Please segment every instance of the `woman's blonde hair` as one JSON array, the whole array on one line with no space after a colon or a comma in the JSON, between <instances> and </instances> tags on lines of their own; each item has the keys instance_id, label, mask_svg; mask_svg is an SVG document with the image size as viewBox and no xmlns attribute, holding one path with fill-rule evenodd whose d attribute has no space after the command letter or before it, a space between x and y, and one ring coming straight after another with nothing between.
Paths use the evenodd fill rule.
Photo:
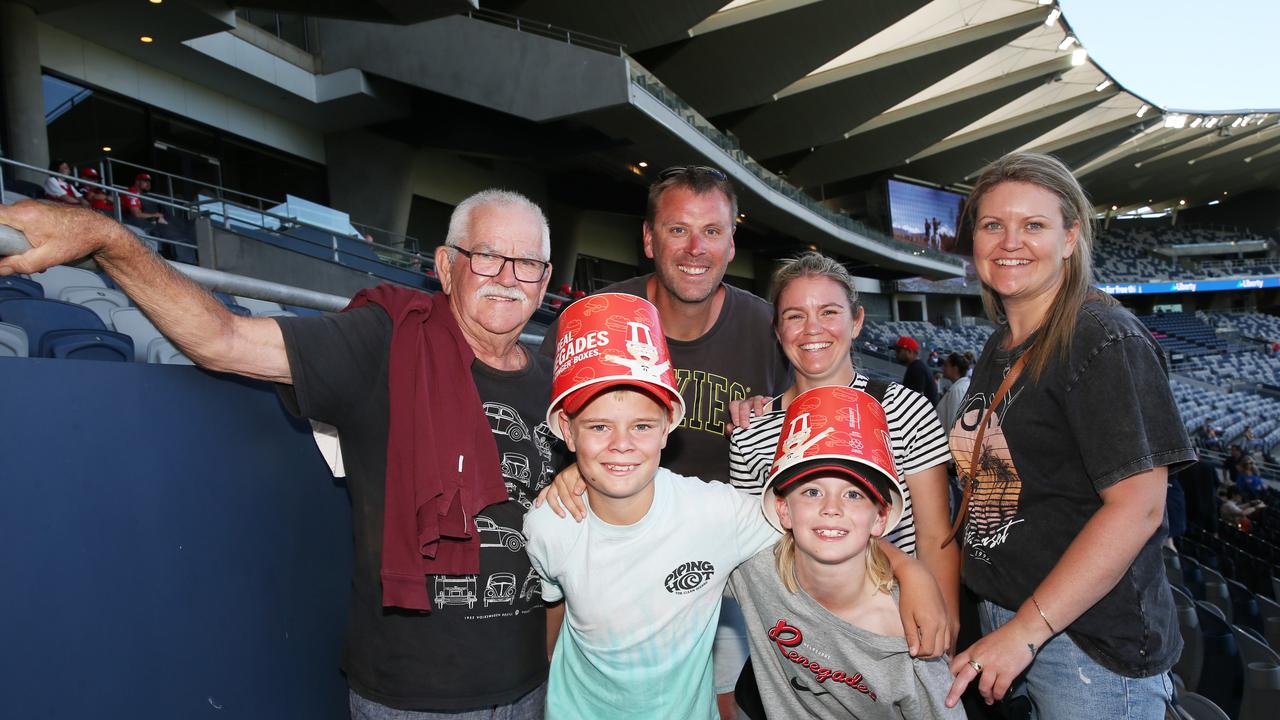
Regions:
<instances>
[{"instance_id":1,"label":"woman's blonde hair","mask_svg":"<svg viewBox=\"0 0 1280 720\"><path fill-rule=\"evenodd\" d=\"M839 285L847 298L850 311L856 315L859 306L858 294L853 277L843 265L834 259L815 251L807 251L794 258L783 260L773 274L771 284L770 301L774 309L774 326L778 325L779 313L778 302L782 292L791 282L802 277L823 277L831 280Z\"/></svg>"},{"instance_id":2,"label":"woman's blonde hair","mask_svg":"<svg viewBox=\"0 0 1280 720\"><path fill-rule=\"evenodd\" d=\"M878 591L888 593L892 591L895 581L888 557L880 546L880 539L873 536L868 539L868 546L864 553L867 577L872 581ZM795 560L796 546L793 531L785 530L782 536L774 546L775 566L785 588L793 594L799 592L800 587L795 570Z\"/></svg>"},{"instance_id":3,"label":"woman's blonde hair","mask_svg":"<svg viewBox=\"0 0 1280 720\"><path fill-rule=\"evenodd\" d=\"M1065 229L1078 226L1075 250L1065 263L1065 276L1047 316L1040 326L1040 336L1029 351L1027 369L1037 379L1051 357L1056 354L1065 359L1080 308L1087 299L1096 298L1114 305L1115 299L1095 289L1092 259L1093 235L1093 218L1092 207L1083 189L1071 172L1061 161L1049 155L1025 152L1012 152L993 162L983 170L963 207L958 237L959 244L972 250L979 206L983 197L999 184L1006 182L1023 182L1033 184L1052 193L1058 198ZM981 290L984 307L989 318L999 325L1006 321L1004 307L997 293L983 281Z\"/></svg>"}]
</instances>

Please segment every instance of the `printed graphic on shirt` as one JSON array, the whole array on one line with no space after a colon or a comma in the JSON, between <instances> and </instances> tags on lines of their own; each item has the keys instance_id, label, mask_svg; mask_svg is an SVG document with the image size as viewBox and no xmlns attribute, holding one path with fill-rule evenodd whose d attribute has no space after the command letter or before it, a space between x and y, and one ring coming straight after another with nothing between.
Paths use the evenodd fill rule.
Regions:
<instances>
[{"instance_id":1,"label":"printed graphic on shirt","mask_svg":"<svg viewBox=\"0 0 1280 720\"><path fill-rule=\"evenodd\" d=\"M500 572L490 575L486 584L484 595L483 606L488 607L493 604L512 604L516 594L516 581L514 573Z\"/></svg>"},{"instance_id":2,"label":"printed graphic on shirt","mask_svg":"<svg viewBox=\"0 0 1280 720\"><path fill-rule=\"evenodd\" d=\"M802 631L784 618L768 631L768 636L785 661L783 665L791 674L789 682L794 689L815 694L835 691L831 686L843 686L864 695L873 702L877 700L877 694L867 684L863 675L851 668L834 668L824 664L825 652L805 642Z\"/></svg>"},{"instance_id":3,"label":"printed graphic on shirt","mask_svg":"<svg viewBox=\"0 0 1280 720\"><path fill-rule=\"evenodd\" d=\"M519 531L496 523L486 515L477 515L474 520L476 528L480 536L481 548L504 548L512 552L521 552L526 544L526 537Z\"/></svg>"},{"instance_id":4,"label":"printed graphic on shirt","mask_svg":"<svg viewBox=\"0 0 1280 720\"><path fill-rule=\"evenodd\" d=\"M541 467L536 484L532 489L535 494L548 484L553 477L554 467L552 462L553 452L553 444L556 440L547 423L543 420L534 429L534 438L541 461Z\"/></svg>"},{"instance_id":5,"label":"printed graphic on shirt","mask_svg":"<svg viewBox=\"0 0 1280 720\"><path fill-rule=\"evenodd\" d=\"M520 599L527 602L532 600L537 596L536 604L541 605L541 580L536 571L531 567L523 582L519 595Z\"/></svg>"},{"instance_id":6,"label":"printed graphic on shirt","mask_svg":"<svg viewBox=\"0 0 1280 720\"><path fill-rule=\"evenodd\" d=\"M682 368L675 368L677 388L686 403L686 414L678 427L708 432L723 437L730 402L748 397L751 393L751 388L720 375L699 370L690 371Z\"/></svg>"},{"instance_id":7,"label":"printed graphic on shirt","mask_svg":"<svg viewBox=\"0 0 1280 720\"><path fill-rule=\"evenodd\" d=\"M667 591L673 594L680 595L691 593L702 587L711 579L715 571L712 562L703 560L686 562L676 568L665 578L664 585Z\"/></svg>"},{"instance_id":8,"label":"printed graphic on shirt","mask_svg":"<svg viewBox=\"0 0 1280 720\"><path fill-rule=\"evenodd\" d=\"M505 452L501 461L501 470L510 499L518 503L527 510L533 506L529 496L531 471L528 458L521 453Z\"/></svg>"},{"instance_id":9,"label":"printed graphic on shirt","mask_svg":"<svg viewBox=\"0 0 1280 720\"><path fill-rule=\"evenodd\" d=\"M477 579L476 575L454 576L437 575L433 577L434 585L434 592L433 603L436 608L443 608L450 605L464 605L469 609L474 607L477 599L476 593Z\"/></svg>"},{"instance_id":10,"label":"printed graphic on shirt","mask_svg":"<svg viewBox=\"0 0 1280 720\"><path fill-rule=\"evenodd\" d=\"M495 402L485 402L482 407L489 421L494 434L507 436L512 442L520 442L531 435L529 428L518 412L510 406Z\"/></svg>"},{"instance_id":11,"label":"printed graphic on shirt","mask_svg":"<svg viewBox=\"0 0 1280 720\"><path fill-rule=\"evenodd\" d=\"M973 477L973 482L964 534L964 548L970 559L991 563L988 550L1002 545L1009 540L1011 531L1024 520L1017 517L1022 489L1022 481L1012 459L1002 422L1016 396L1016 392L1007 396L1002 406L993 413L983 437L983 446L978 457L977 468L971 468L976 433L990 397L979 392L971 396L962 410L951 435L951 443L959 477Z\"/></svg>"}]
</instances>

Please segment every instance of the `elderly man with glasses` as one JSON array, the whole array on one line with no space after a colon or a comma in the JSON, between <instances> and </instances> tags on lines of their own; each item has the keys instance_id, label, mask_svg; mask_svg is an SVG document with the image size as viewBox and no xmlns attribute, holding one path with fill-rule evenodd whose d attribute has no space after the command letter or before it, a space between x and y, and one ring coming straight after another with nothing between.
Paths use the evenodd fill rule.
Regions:
<instances>
[{"instance_id":1,"label":"elderly man with glasses","mask_svg":"<svg viewBox=\"0 0 1280 720\"><path fill-rule=\"evenodd\" d=\"M679 427L671 434L663 454L663 466L673 472L719 482L729 482L729 444L725 431L730 419L730 402L758 395L773 397L787 387L787 362L772 332L772 308L765 300L722 281L735 252L734 237L738 215L736 192L724 172L714 167L680 166L665 169L650 187L642 231L645 254L654 261L654 273L609 285L600 292L621 292L648 298L657 307L687 412ZM733 689L748 654L741 614L732 599L727 597L715 648L715 681L722 718L734 717ZM541 353L554 354L555 327L550 329Z\"/></svg>"},{"instance_id":2,"label":"elderly man with glasses","mask_svg":"<svg viewBox=\"0 0 1280 720\"><path fill-rule=\"evenodd\" d=\"M527 472L504 478L503 467L553 454L545 419L550 393L550 362L521 348L517 336L542 300L549 279L549 229L541 209L519 194L490 189L467 199L452 213L446 243L434 254L443 292L433 295L385 285L360 292L344 313L310 318L253 318L232 316L220 302L168 266L121 226L94 212L26 202L0 209L0 222L24 230L34 249L0 261L0 275L35 272L90 255L180 349L204 368L273 381L290 411L337 427L353 505L354 571L344 659L353 718L542 718L548 662L548 628L559 630L563 610L546 610L538 595L522 593L483 609L476 602L494 582L525 582L533 573L519 536L525 504L536 494L538 477Z\"/></svg>"}]
</instances>

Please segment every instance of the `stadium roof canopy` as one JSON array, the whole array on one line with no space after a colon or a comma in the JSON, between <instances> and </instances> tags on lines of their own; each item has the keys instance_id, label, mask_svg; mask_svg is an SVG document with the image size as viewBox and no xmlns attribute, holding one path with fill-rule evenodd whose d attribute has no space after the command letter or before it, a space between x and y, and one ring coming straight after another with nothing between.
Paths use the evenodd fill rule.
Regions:
<instances>
[{"instance_id":1,"label":"stadium roof canopy","mask_svg":"<svg viewBox=\"0 0 1280 720\"><path fill-rule=\"evenodd\" d=\"M738 137L746 153L818 198L841 207L890 174L963 189L988 161L1015 148L1056 154L1073 167L1101 211L1116 205L1118 212L1196 205L1261 187L1280 187L1280 110L1199 110L1156 107L1100 67L1054 3L1031 0L692 0L664 5L659 13L648 0L499 0L482 5L624 42L629 53L714 124Z\"/></svg>"}]
</instances>

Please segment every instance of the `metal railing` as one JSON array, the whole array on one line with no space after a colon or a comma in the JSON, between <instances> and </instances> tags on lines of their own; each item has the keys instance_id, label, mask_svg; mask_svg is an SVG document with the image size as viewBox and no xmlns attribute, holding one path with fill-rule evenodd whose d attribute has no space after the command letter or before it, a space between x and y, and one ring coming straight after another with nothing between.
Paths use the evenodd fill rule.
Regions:
<instances>
[{"instance_id":1,"label":"metal railing","mask_svg":"<svg viewBox=\"0 0 1280 720\"><path fill-rule=\"evenodd\" d=\"M679 116L692 128L716 145L736 162L775 192L795 202L822 219L850 232L904 253L930 259L959 267L963 263L954 256L899 240L881 231L825 206L811 196L763 166L744 151L738 139L730 133L719 130L685 101L667 87L653 74L631 59L628 63L633 84L660 102Z\"/></svg>"},{"instance_id":2,"label":"metal railing","mask_svg":"<svg viewBox=\"0 0 1280 720\"><path fill-rule=\"evenodd\" d=\"M488 9L477 9L466 12L466 17L513 29L519 32L534 34L593 50L617 56L624 56L626 44L546 23Z\"/></svg>"}]
</instances>

